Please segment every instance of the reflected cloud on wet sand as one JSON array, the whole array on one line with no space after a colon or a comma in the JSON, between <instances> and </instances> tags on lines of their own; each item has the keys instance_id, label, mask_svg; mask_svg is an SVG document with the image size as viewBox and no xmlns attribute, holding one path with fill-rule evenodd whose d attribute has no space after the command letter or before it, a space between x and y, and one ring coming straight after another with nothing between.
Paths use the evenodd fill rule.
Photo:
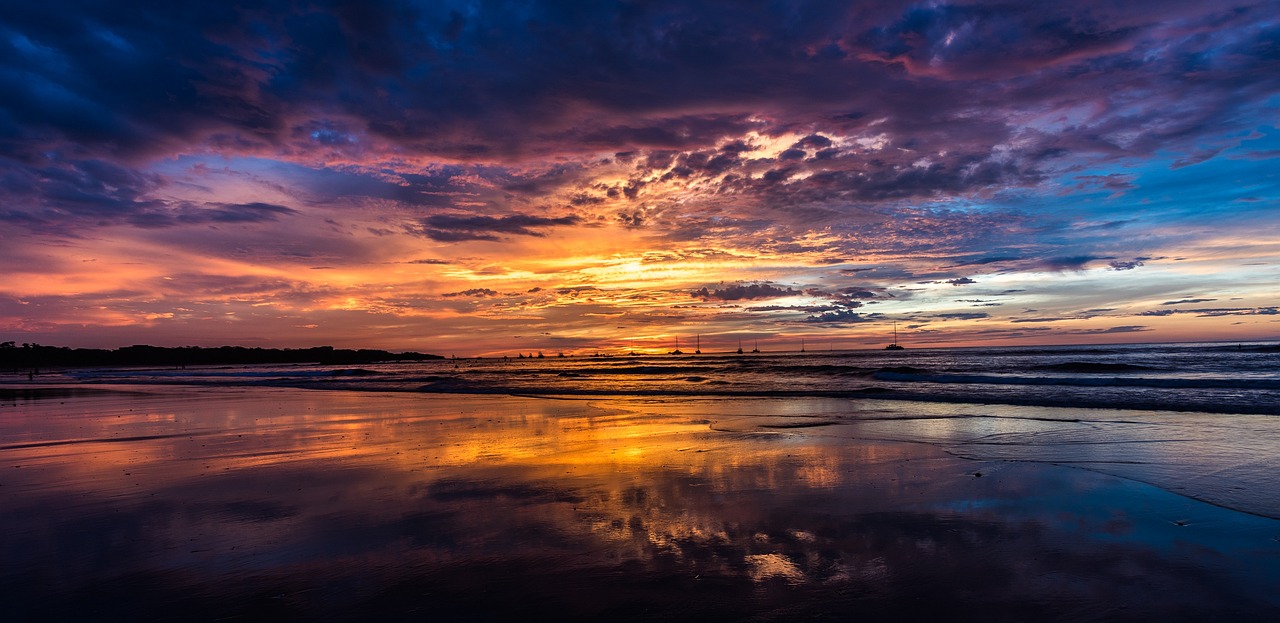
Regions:
<instances>
[{"instance_id":1,"label":"reflected cloud on wet sand","mask_svg":"<svg viewBox=\"0 0 1280 623\"><path fill-rule=\"evenodd\" d=\"M495 397L378 395L290 390L170 390L13 401L0 409L2 591L25 617L65 617L91 611L106 619L199 613L199 618L247 615L337 619L435 614L487 620L543 607L567 619L622 618L736 619L859 614L870 617L970 613L1000 620L1032 615L1057 620L1240 615L1275 612L1277 522L1209 506L1119 478L1054 466L959 459L930 444L854 439L806 428L777 427L746 413L635 399L576 401Z\"/></svg>"}]
</instances>

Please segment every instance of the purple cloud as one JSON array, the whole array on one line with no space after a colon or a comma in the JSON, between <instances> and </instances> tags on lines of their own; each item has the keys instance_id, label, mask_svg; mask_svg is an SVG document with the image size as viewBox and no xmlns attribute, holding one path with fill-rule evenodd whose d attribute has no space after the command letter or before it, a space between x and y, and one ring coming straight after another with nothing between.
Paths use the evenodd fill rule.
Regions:
<instances>
[{"instance_id":1,"label":"purple cloud","mask_svg":"<svg viewBox=\"0 0 1280 623\"><path fill-rule=\"evenodd\" d=\"M582 220L576 216L568 216L555 218L543 217L521 214L516 214L500 217L478 216L436 215L423 218L420 223L406 228L409 232L443 242L452 242L477 240L486 241L496 241L501 240L500 234L520 235L538 237L546 236L539 229L556 226L574 225Z\"/></svg>"},{"instance_id":2,"label":"purple cloud","mask_svg":"<svg viewBox=\"0 0 1280 623\"><path fill-rule=\"evenodd\" d=\"M765 283L754 283L750 284L737 284L718 289L709 289L704 287L691 293L694 297L727 301L777 298L802 294L801 292L788 288L781 288Z\"/></svg>"}]
</instances>

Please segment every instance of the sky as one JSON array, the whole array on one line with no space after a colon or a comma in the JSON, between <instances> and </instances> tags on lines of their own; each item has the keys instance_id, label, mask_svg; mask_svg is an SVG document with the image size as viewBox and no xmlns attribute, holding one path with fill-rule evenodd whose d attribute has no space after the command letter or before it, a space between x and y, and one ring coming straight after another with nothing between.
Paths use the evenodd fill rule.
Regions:
<instances>
[{"instance_id":1,"label":"sky","mask_svg":"<svg viewBox=\"0 0 1280 623\"><path fill-rule=\"evenodd\" d=\"M464 2L460 1L42 2L15 0L0 16L0 341L109 349L130 344L365 347L477 356L525 353L663 352L699 340L703 351L732 350L742 341L766 350L879 348L892 340L894 323L907 347L1280 339L1280 2L1064 0L1053 2Z\"/></svg>"}]
</instances>

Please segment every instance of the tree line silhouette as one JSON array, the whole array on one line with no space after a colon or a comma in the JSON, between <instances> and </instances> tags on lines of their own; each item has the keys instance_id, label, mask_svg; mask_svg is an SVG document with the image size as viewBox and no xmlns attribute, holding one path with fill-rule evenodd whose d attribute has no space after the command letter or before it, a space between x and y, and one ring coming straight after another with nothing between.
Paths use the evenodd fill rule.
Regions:
<instances>
[{"instance_id":1,"label":"tree line silhouette","mask_svg":"<svg viewBox=\"0 0 1280 623\"><path fill-rule=\"evenodd\" d=\"M173 367L211 365L287 364L314 363L333 365L348 365L395 361L415 361L444 359L438 355L413 352L393 353L385 350L365 349L337 349L329 345L299 349L281 349L233 346L209 347L160 347L145 345L136 345L113 349L70 348L9 341L0 343L0 369L11 369L15 371L49 368L134 366L162 366Z\"/></svg>"}]
</instances>

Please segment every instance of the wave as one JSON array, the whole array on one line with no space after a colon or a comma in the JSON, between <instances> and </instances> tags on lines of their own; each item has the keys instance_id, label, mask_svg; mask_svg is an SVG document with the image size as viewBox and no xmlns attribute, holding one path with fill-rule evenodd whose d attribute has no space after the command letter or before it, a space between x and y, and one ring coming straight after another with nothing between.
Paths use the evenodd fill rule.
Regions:
<instances>
[{"instance_id":1,"label":"wave","mask_svg":"<svg viewBox=\"0 0 1280 623\"><path fill-rule=\"evenodd\" d=\"M1161 369L1143 365L1120 363L1090 362L1081 362L1077 361L1038 366L1033 369L1060 372L1083 373L1107 373L1152 371Z\"/></svg>"},{"instance_id":2,"label":"wave","mask_svg":"<svg viewBox=\"0 0 1280 623\"><path fill-rule=\"evenodd\" d=\"M1066 377L1006 376L975 374L921 374L881 371L872 375L876 380L910 383L1017 385L1036 385L1090 387L1132 387L1182 389L1236 389L1263 390L1280 389L1280 379L1171 378L1127 377Z\"/></svg>"},{"instance_id":3,"label":"wave","mask_svg":"<svg viewBox=\"0 0 1280 623\"><path fill-rule=\"evenodd\" d=\"M672 366L655 365L651 366L601 367L582 368L561 372L556 374L563 376L632 375L636 376L659 375L688 375L696 373L709 373L724 372L723 368L708 366ZM552 368L528 370L532 372L551 372ZM507 371L496 371L501 374Z\"/></svg>"},{"instance_id":4,"label":"wave","mask_svg":"<svg viewBox=\"0 0 1280 623\"><path fill-rule=\"evenodd\" d=\"M1206 413L1280 415L1280 404L1266 400L1260 401L1237 397L1209 396L1189 397L1180 395L1115 393L1111 392L1104 394L1074 392L1068 395L1048 395L1036 393L1008 394L995 392L969 391L958 393L944 393L904 390L878 386L844 389L810 390L766 389L720 389L699 383L696 388L684 387L618 389L583 387L500 387L489 385L441 382L416 387L417 392L439 394L494 394L523 396L590 397L628 396L679 399L756 398L812 398L863 399L960 404L999 404L1043 407L1140 410L1145 411L1190 411Z\"/></svg>"},{"instance_id":5,"label":"wave","mask_svg":"<svg viewBox=\"0 0 1280 623\"><path fill-rule=\"evenodd\" d=\"M931 372L926 369L909 366L897 366L895 367L888 367L880 368L873 373L873 375L885 373L892 374L920 375L923 374L928 374Z\"/></svg>"},{"instance_id":6,"label":"wave","mask_svg":"<svg viewBox=\"0 0 1280 623\"><path fill-rule=\"evenodd\" d=\"M342 369L332 371L332 376L350 376L355 377L378 376L382 375L385 373L361 368L354 368L352 369Z\"/></svg>"}]
</instances>

